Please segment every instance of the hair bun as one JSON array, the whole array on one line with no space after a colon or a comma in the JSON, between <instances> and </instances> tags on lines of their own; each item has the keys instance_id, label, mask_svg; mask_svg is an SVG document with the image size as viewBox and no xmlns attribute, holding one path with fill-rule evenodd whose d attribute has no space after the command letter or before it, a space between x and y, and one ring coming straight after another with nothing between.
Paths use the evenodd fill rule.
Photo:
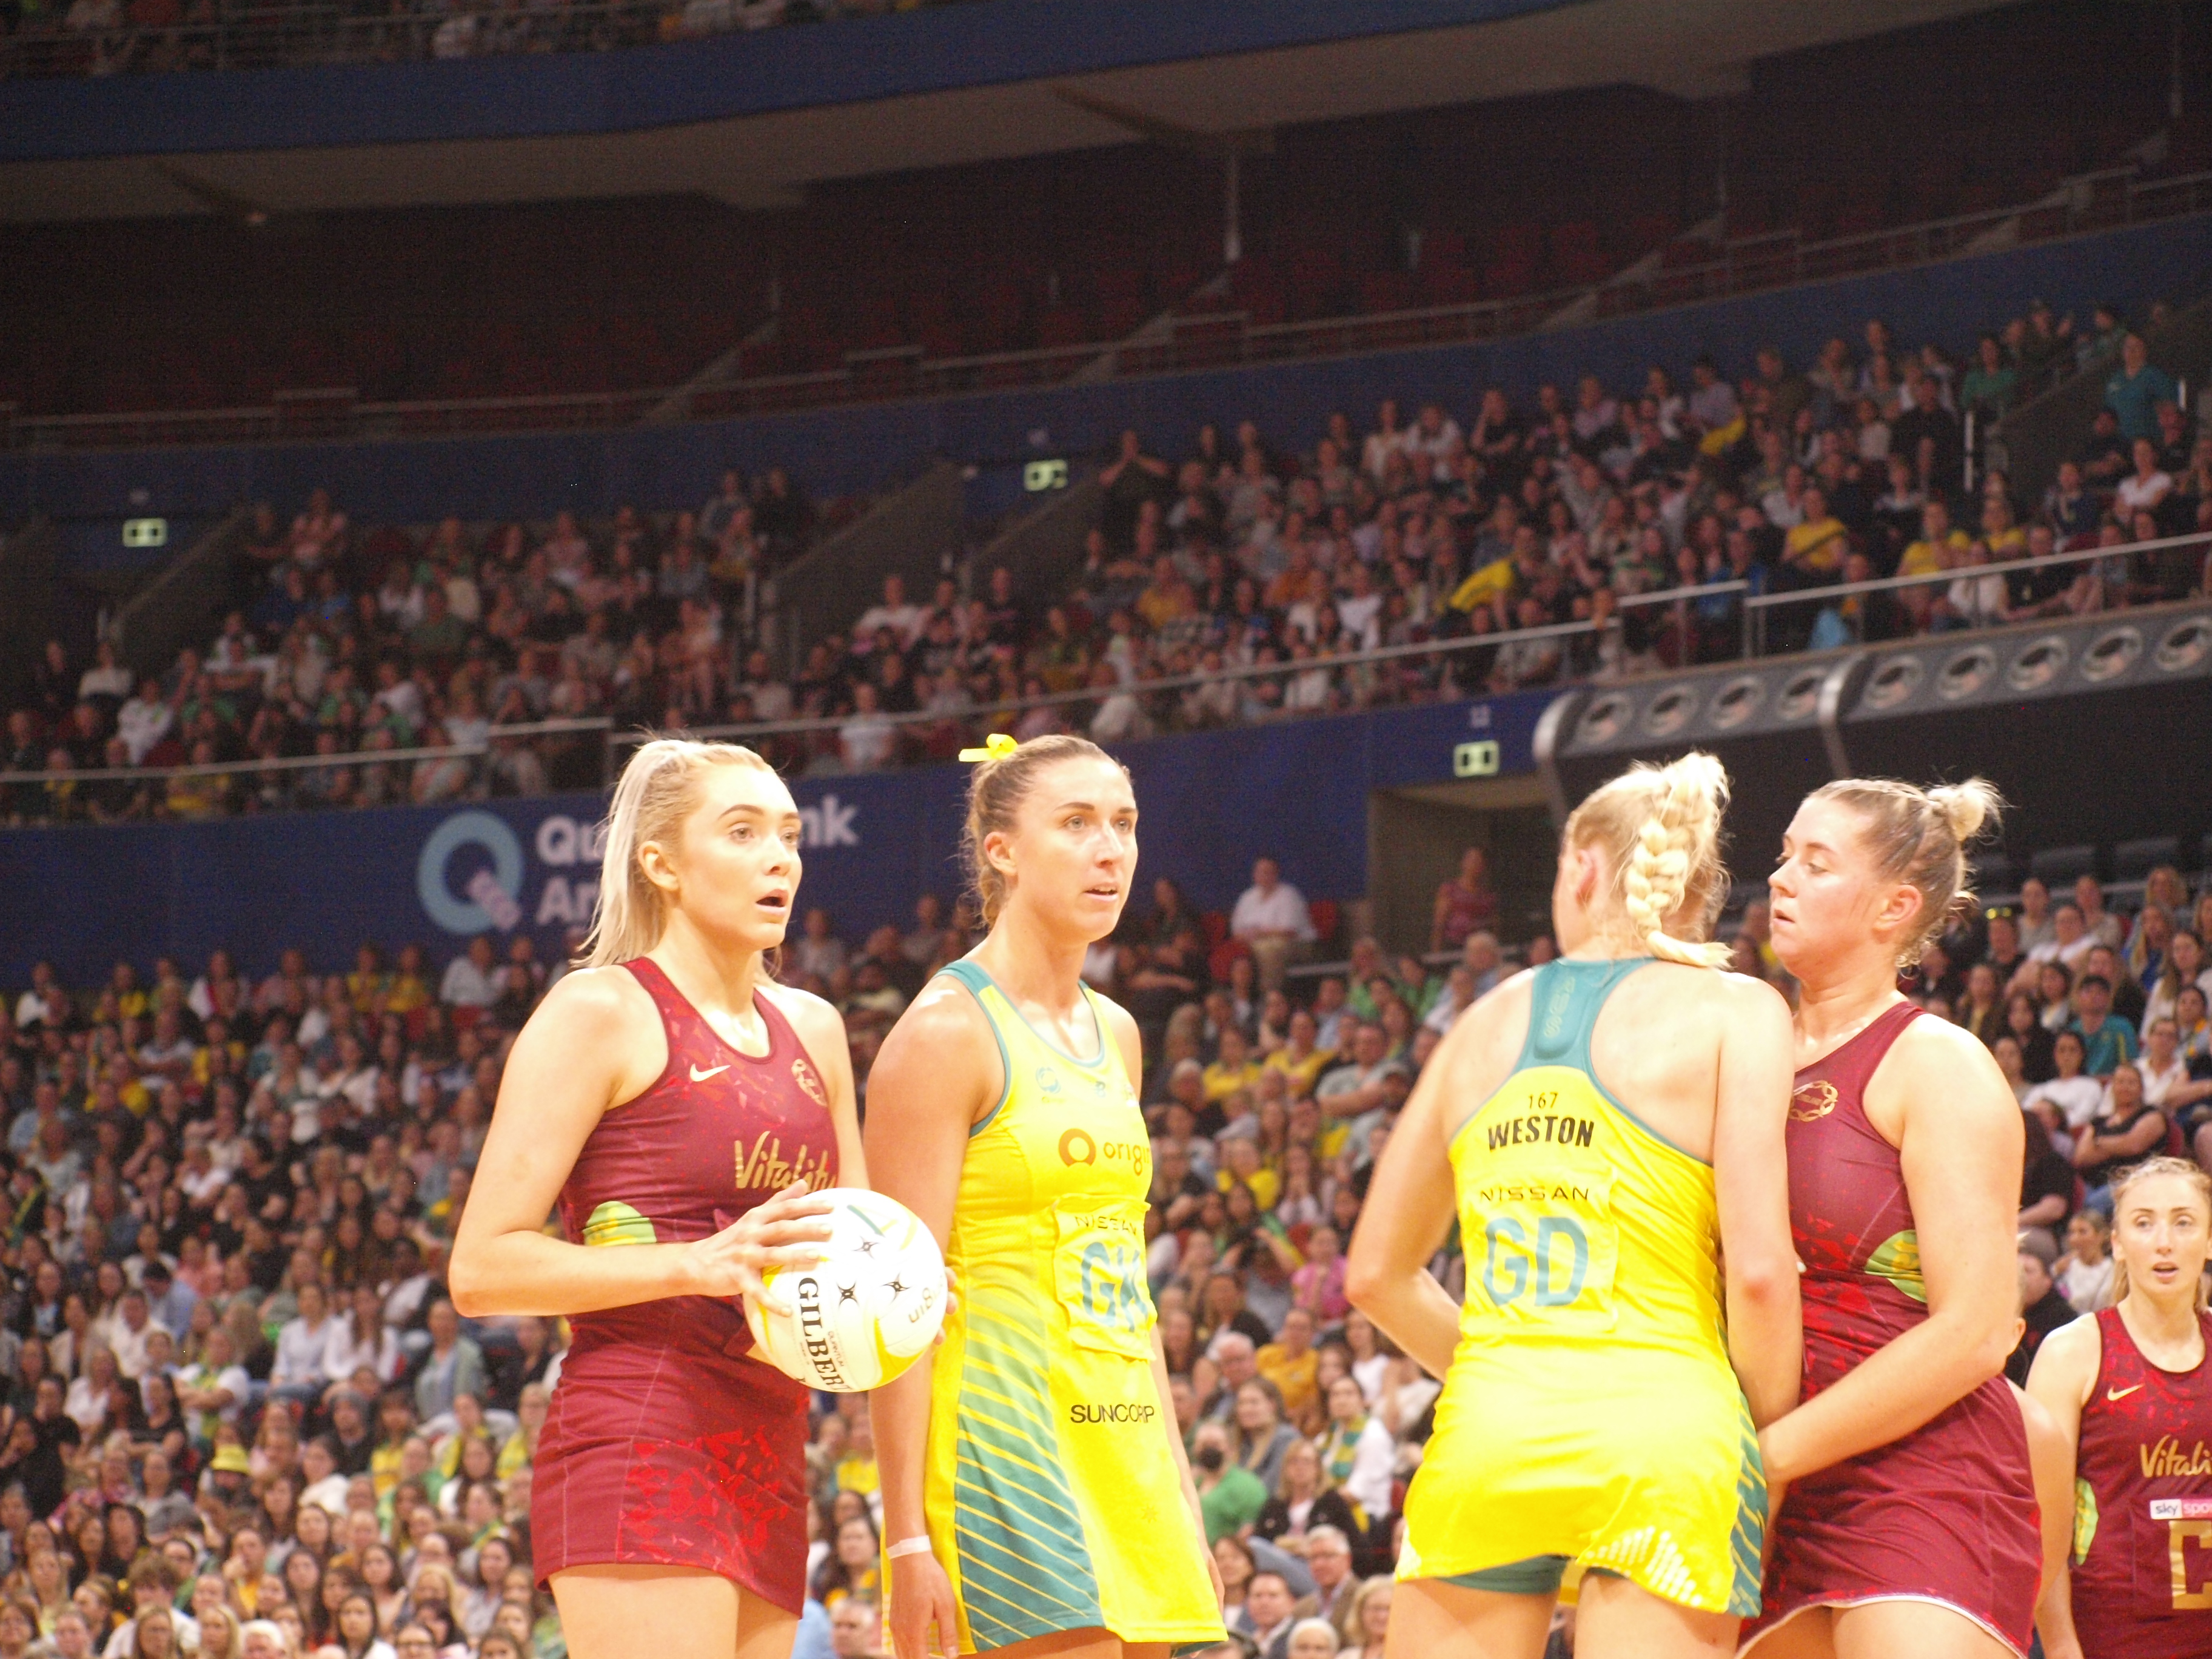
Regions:
<instances>
[{"instance_id":1,"label":"hair bun","mask_svg":"<svg viewBox=\"0 0 2212 1659\"><path fill-rule=\"evenodd\" d=\"M1995 787L1978 775L1960 784L1937 787L1928 791L1928 798L1942 815L1955 840L1962 846L1972 842L1997 815L2001 799Z\"/></svg>"}]
</instances>

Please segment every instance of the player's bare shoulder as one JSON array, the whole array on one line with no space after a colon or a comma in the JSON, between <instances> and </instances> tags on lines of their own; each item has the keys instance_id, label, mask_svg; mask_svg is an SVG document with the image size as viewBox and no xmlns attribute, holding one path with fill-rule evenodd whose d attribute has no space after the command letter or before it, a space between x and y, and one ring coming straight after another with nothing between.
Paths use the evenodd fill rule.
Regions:
<instances>
[{"instance_id":1,"label":"player's bare shoulder","mask_svg":"<svg viewBox=\"0 0 2212 1659\"><path fill-rule=\"evenodd\" d=\"M817 1054L843 1048L845 1040L844 1021L834 1005L817 994L800 988L774 982L757 985L755 995L765 998L791 1025L808 1049Z\"/></svg>"},{"instance_id":2,"label":"player's bare shoulder","mask_svg":"<svg viewBox=\"0 0 2212 1659\"><path fill-rule=\"evenodd\" d=\"M652 998L633 973L618 964L577 969L562 975L546 993L527 1023L528 1029L557 1034L574 1042L605 1043L640 1028L640 1022L648 1022L647 1029L659 1030L658 1012Z\"/></svg>"},{"instance_id":3,"label":"player's bare shoulder","mask_svg":"<svg viewBox=\"0 0 2212 1659\"><path fill-rule=\"evenodd\" d=\"M1437 1069L1449 1078L1455 1090L1477 1085L1486 1078L1502 1081L1522 1049L1531 1015L1535 969L1524 969L1511 975L1477 999L1456 1016L1436 1055Z\"/></svg>"},{"instance_id":4,"label":"player's bare shoulder","mask_svg":"<svg viewBox=\"0 0 2212 1659\"><path fill-rule=\"evenodd\" d=\"M988 1017L966 988L948 975L939 975L927 982L908 1006L885 1038L871 1072L870 1097L872 1109L888 1104L896 1111L910 1095L919 1103L960 1097L970 1105L987 1094L994 1100L1005 1084L998 1043Z\"/></svg>"},{"instance_id":5,"label":"player's bare shoulder","mask_svg":"<svg viewBox=\"0 0 2212 1659\"><path fill-rule=\"evenodd\" d=\"M2030 1389L2040 1392L2049 1389L2075 1398L2077 1403L2085 1403L2101 1366L2102 1335L2099 1320L2093 1315L2082 1315L2049 1334L2039 1346L2031 1376Z\"/></svg>"},{"instance_id":6,"label":"player's bare shoulder","mask_svg":"<svg viewBox=\"0 0 2212 1659\"><path fill-rule=\"evenodd\" d=\"M2018 1115L2011 1089L1986 1045L1967 1030L1943 1018L1923 1018L1909 1021L1877 1074L1877 1086L1909 1084L1908 1101L1941 1102L1947 1111L1966 1107L2013 1122Z\"/></svg>"},{"instance_id":7,"label":"player's bare shoulder","mask_svg":"<svg viewBox=\"0 0 2212 1659\"><path fill-rule=\"evenodd\" d=\"M1788 1000L1778 988L1765 980L1729 970L1714 974L1707 970L1692 970L1706 974L1708 981L1705 993L1715 1012L1731 1022L1736 1019L1771 1022L1778 1020L1786 1030L1793 1014Z\"/></svg>"},{"instance_id":8,"label":"player's bare shoulder","mask_svg":"<svg viewBox=\"0 0 2212 1659\"><path fill-rule=\"evenodd\" d=\"M650 1087L667 1064L667 1044L659 1011L650 994L628 969L611 965L572 970L550 988L515 1040L507 1059L507 1075L518 1080L557 1079L565 1085L585 1085L602 1111L627 1103Z\"/></svg>"}]
</instances>

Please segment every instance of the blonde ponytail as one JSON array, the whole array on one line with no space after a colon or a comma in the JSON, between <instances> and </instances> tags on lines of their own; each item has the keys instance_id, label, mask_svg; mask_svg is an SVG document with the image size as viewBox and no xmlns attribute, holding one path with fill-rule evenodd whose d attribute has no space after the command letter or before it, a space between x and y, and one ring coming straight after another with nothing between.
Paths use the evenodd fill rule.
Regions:
<instances>
[{"instance_id":1,"label":"blonde ponytail","mask_svg":"<svg viewBox=\"0 0 2212 1659\"><path fill-rule=\"evenodd\" d=\"M738 745L661 736L645 742L633 754L614 790L604 830L602 867L592 928L579 957L583 966L598 967L631 961L649 952L659 942L666 925L665 898L644 872L638 854L647 843L672 843L684 818L697 803L701 771L708 765L742 764L773 773L774 769L755 751Z\"/></svg>"},{"instance_id":2,"label":"blonde ponytail","mask_svg":"<svg viewBox=\"0 0 2212 1659\"><path fill-rule=\"evenodd\" d=\"M1726 771L1717 757L1694 751L1662 768L1640 763L1595 791L1569 817L1565 834L1568 845L1595 842L1607 854L1617 873L1622 908L1635 935L1652 957L1686 965L1721 969L1732 959L1729 946L1706 939L1726 894L1726 877L1721 863L1722 823L1730 792Z\"/></svg>"}]
</instances>

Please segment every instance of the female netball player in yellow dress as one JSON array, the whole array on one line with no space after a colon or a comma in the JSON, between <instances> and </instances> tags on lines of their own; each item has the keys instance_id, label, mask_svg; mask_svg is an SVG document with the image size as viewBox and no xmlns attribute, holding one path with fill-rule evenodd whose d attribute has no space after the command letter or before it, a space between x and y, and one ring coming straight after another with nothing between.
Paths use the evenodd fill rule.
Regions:
<instances>
[{"instance_id":1,"label":"female netball player in yellow dress","mask_svg":"<svg viewBox=\"0 0 2212 1659\"><path fill-rule=\"evenodd\" d=\"M971 1652L1164 1659L1170 1645L1222 1639L1216 1581L1172 1408L1144 1270L1151 1145L1131 1080L1142 1076L1134 1020L1080 981L1086 949L1115 928L1134 876L1136 805L1124 769L1087 740L1051 736L1021 744L994 736L971 778L967 839L973 877L992 931L982 945L925 988L888 1037L870 1076L865 1138L876 1187L913 1208L943 1243L958 1293L934 1355L872 1396L890 1578L890 1622L898 1659Z\"/></svg>"},{"instance_id":2,"label":"female netball player in yellow dress","mask_svg":"<svg viewBox=\"0 0 2212 1659\"><path fill-rule=\"evenodd\" d=\"M1766 1496L1753 1427L1787 1411L1797 1397L1802 1344L1783 1150L1792 1075L1789 1011L1771 987L1714 969L1728 951L1704 942L1725 884L1717 845L1728 784L1718 762L1694 754L1662 770L1641 766L1601 787L1567 820L1553 898L1560 958L1502 984L1462 1014L1428 1066L1386 1146L1350 1255L1351 1298L1444 1385L1424 1462L1409 1490L1389 1659L1538 1659L1564 1577L1580 1577L1576 1651L1583 1659L1731 1654L1739 1619L1758 1608ZM1446 1238L1455 1207L1468 1267L1464 1307L1456 1307L1425 1267Z\"/></svg>"}]
</instances>

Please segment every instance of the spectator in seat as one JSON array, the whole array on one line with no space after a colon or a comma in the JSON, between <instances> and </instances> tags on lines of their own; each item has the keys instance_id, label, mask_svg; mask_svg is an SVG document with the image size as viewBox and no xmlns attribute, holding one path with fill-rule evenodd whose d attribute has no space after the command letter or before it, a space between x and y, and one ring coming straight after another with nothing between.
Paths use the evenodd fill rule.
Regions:
<instances>
[{"instance_id":1,"label":"spectator in seat","mask_svg":"<svg viewBox=\"0 0 2212 1659\"><path fill-rule=\"evenodd\" d=\"M853 625L852 635L856 648L864 641L873 641L880 630L890 629L900 651L909 649L921 632L925 617L923 608L909 601L903 578L895 574L884 577L881 601L863 612Z\"/></svg>"},{"instance_id":2,"label":"spectator in seat","mask_svg":"<svg viewBox=\"0 0 2212 1659\"><path fill-rule=\"evenodd\" d=\"M140 681L136 695L123 702L117 713L117 733L127 746L131 766L146 764L149 753L170 734L175 723L175 708L163 694L157 680L149 676Z\"/></svg>"},{"instance_id":3,"label":"spectator in seat","mask_svg":"<svg viewBox=\"0 0 2212 1659\"><path fill-rule=\"evenodd\" d=\"M2117 951L2124 940L2126 930L2124 920L2107 908L2102 887L2094 874L2086 872L2076 878L2073 891L2075 902L2081 914L2084 930L2095 942Z\"/></svg>"},{"instance_id":4,"label":"spectator in seat","mask_svg":"<svg viewBox=\"0 0 2212 1659\"><path fill-rule=\"evenodd\" d=\"M1263 855L1255 862L1252 884L1238 898L1230 916L1231 936L1243 942L1252 953L1262 991L1281 989L1290 963L1307 959L1317 938L1305 900L1297 888L1283 881L1277 860Z\"/></svg>"},{"instance_id":5,"label":"spectator in seat","mask_svg":"<svg viewBox=\"0 0 2212 1659\"><path fill-rule=\"evenodd\" d=\"M495 953L489 935L479 935L471 940L465 951L451 961L441 982L440 1000L449 1008L487 1009L498 1000L499 990L495 977Z\"/></svg>"},{"instance_id":6,"label":"spectator in seat","mask_svg":"<svg viewBox=\"0 0 2212 1659\"><path fill-rule=\"evenodd\" d=\"M2099 1115L2076 1136L2072 1158L2077 1173L2088 1190L2084 1203L2110 1218L2112 1212L2110 1183L2121 1170L2156 1152L2167 1138L2170 1121L2164 1111L2144 1100L2142 1074L2133 1064L2123 1062L2113 1073Z\"/></svg>"},{"instance_id":7,"label":"spectator in seat","mask_svg":"<svg viewBox=\"0 0 2212 1659\"><path fill-rule=\"evenodd\" d=\"M2120 361L2105 383L2105 406L2114 413L2118 435L2130 444L2137 441L2157 438L2156 410L2159 402L2178 400L2178 387L2172 377L2150 362L2146 342L2140 334L2130 330L2120 340Z\"/></svg>"},{"instance_id":8,"label":"spectator in seat","mask_svg":"<svg viewBox=\"0 0 2212 1659\"><path fill-rule=\"evenodd\" d=\"M2018 1254L2020 1308L2025 1328L2018 1344L2006 1364L2006 1375L2017 1385L2023 1385L2042 1341L2053 1331L2077 1318L2077 1312L2059 1291L2051 1274L2057 1252L2047 1239L2034 1232L2024 1237Z\"/></svg>"},{"instance_id":9,"label":"spectator in seat","mask_svg":"<svg viewBox=\"0 0 2212 1659\"><path fill-rule=\"evenodd\" d=\"M2086 972L2075 986L2075 1018L2067 1029L2081 1038L2085 1050L2084 1069L2091 1077L2111 1078L2118 1067L2133 1060L2136 1049L2136 1034L2130 1021L2111 1012L2112 982L2106 975Z\"/></svg>"},{"instance_id":10,"label":"spectator in seat","mask_svg":"<svg viewBox=\"0 0 2212 1659\"><path fill-rule=\"evenodd\" d=\"M415 1387L415 1401L418 1418L426 1424L452 1411L455 1398L462 1394L481 1398L487 1382L483 1352L476 1342L460 1333L459 1316L450 1302L441 1297L431 1303L428 1313L429 1346L424 1354Z\"/></svg>"},{"instance_id":11,"label":"spectator in seat","mask_svg":"<svg viewBox=\"0 0 2212 1659\"><path fill-rule=\"evenodd\" d=\"M1826 490L1818 485L1808 485L1801 493L1802 521L1788 529L1784 538L1783 568L1805 586L1832 582L1839 578L1850 545L1848 527L1832 513Z\"/></svg>"},{"instance_id":12,"label":"spectator in seat","mask_svg":"<svg viewBox=\"0 0 2212 1659\"><path fill-rule=\"evenodd\" d=\"M1333 1124L1348 1123L1348 1133L1339 1142L1334 1136L1324 1136L1323 1150L1332 1153L1347 1144L1356 1158L1364 1158L1368 1130L1382 1121L1389 1110L1404 1097L1408 1082L1403 1064L1389 1057L1389 1036L1379 1022L1362 1021L1353 1030L1347 1062L1323 1074L1314 1097L1324 1117Z\"/></svg>"},{"instance_id":13,"label":"spectator in seat","mask_svg":"<svg viewBox=\"0 0 2212 1659\"><path fill-rule=\"evenodd\" d=\"M2101 512L2096 498L2085 487L2082 465L2070 458L2059 463L2054 482L2045 494L2041 514L2058 542L2070 547L2079 539L2094 536Z\"/></svg>"},{"instance_id":14,"label":"spectator in seat","mask_svg":"<svg viewBox=\"0 0 2212 1659\"><path fill-rule=\"evenodd\" d=\"M2118 481L2115 495L2115 510L2124 524L2133 524L2138 513L2156 515L2164 507L2175 487L2173 477L2159 465L2158 445L2149 437L2135 438L2130 447L2133 471Z\"/></svg>"},{"instance_id":15,"label":"spectator in seat","mask_svg":"<svg viewBox=\"0 0 2212 1659\"><path fill-rule=\"evenodd\" d=\"M1984 333L1978 343L1976 363L1966 375L1960 387L1960 401L1964 409L1978 414L1984 422L2001 416L2009 406L2018 386L2019 371L2006 357L2004 346L1995 334Z\"/></svg>"},{"instance_id":16,"label":"spectator in seat","mask_svg":"<svg viewBox=\"0 0 2212 1659\"><path fill-rule=\"evenodd\" d=\"M328 489L318 488L312 491L307 507L295 518L289 537L289 558L311 574L336 561L345 550L347 521L345 514L333 507Z\"/></svg>"}]
</instances>

